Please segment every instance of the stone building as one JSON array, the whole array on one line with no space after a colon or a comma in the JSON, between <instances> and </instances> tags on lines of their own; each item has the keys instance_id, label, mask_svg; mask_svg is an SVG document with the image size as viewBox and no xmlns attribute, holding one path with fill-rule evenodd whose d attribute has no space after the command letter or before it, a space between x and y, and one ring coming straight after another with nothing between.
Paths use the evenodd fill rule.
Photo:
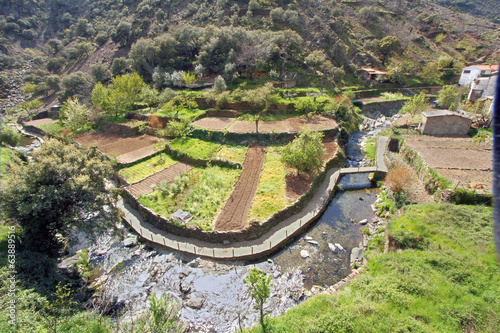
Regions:
<instances>
[{"instance_id":1,"label":"stone building","mask_svg":"<svg viewBox=\"0 0 500 333\"><path fill-rule=\"evenodd\" d=\"M424 134L436 136L455 136L466 135L470 129L472 124L472 119L459 113L447 110L438 110L423 112L423 120L418 129Z\"/></svg>"}]
</instances>

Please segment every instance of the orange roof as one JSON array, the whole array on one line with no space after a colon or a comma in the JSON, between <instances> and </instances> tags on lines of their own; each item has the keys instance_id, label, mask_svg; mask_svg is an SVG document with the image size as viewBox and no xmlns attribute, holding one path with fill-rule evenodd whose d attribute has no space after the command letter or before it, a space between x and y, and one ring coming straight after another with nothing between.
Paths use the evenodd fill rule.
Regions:
<instances>
[{"instance_id":1,"label":"orange roof","mask_svg":"<svg viewBox=\"0 0 500 333\"><path fill-rule=\"evenodd\" d=\"M479 68L482 70L493 70L498 71L498 65L472 65Z\"/></svg>"}]
</instances>

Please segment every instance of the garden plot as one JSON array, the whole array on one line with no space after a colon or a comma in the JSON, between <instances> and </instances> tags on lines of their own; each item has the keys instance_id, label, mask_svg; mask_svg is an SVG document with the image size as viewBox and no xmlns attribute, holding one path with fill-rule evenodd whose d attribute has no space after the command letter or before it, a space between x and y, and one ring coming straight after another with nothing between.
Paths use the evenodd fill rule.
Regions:
<instances>
[{"instance_id":1,"label":"garden plot","mask_svg":"<svg viewBox=\"0 0 500 333\"><path fill-rule=\"evenodd\" d=\"M225 204L215 223L214 231L227 231L243 229L247 224L247 218L259 181L259 176L263 166L265 157L265 148L258 146L248 148L243 164L242 172L237 182L231 195Z\"/></svg>"},{"instance_id":2,"label":"garden plot","mask_svg":"<svg viewBox=\"0 0 500 333\"><path fill-rule=\"evenodd\" d=\"M203 230L213 230L215 217L229 197L241 172L241 169L231 169L214 166L205 168L195 167L180 176L175 178L172 182L155 190L151 193L139 196L139 200L142 205L167 218L179 208L193 215L193 219L186 225L199 227Z\"/></svg>"},{"instance_id":3,"label":"garden plot","mask_svg":"<svg viewBox=\"0 0 500 333\"><path fill-rule=\"evenodd\" d=\"M281 161L281 146L273 146L267 148L264 165L260 177L256 192L249 212L248 219L250 221L263 221L275 213L285 208L290 202L286 197L285 184L285 180L286 170L285 166Z\"/></svg>"},{"instance_id":4,"label":"garden plot","mask_svg":"<svg viewBox=\"0 0 500 333\"><path fill-rule=\"evenodd\" d=\"M272 121L260 121L258 124L258 130L262 133L271 133L273 130L278 133L285 132L295 133L300 131L301 127L308 127L315 131L335 128L339 126L336 121L330 118L315 115L311 117L296 117ZM255 122L239 120L233 123L228 129L229 132L244 133L253 133L256 129Z\"/></svg>"},{"instance_id":5,"label":"garden plot","mask_svg":"<svg viewBox=\"0 0 500 333\"><path fill-rule=\"evenodd\" d=\"M171 182L177 177L189 171L193 166L189 164L181 162L178 162L158 172L151 175L140 181L133 184L128 187L129 191L135 196L138 197L141 195L147 194L152 192L154 186L159 187L161 182L164 181Z\"/></svg>"},{"instance_id":6,"label":"garden plot","mask_svg":"<svg viewBox=\"0 0 500 333\"><path fill-rule=\"evenodd\" d=\"M60 120L49 118L42 118L40 119L32 120L25 123L25 126L31 126L38 127L42 125L57 123Z\"/></svg>"},{"instance_id":7,"label":"garden plot","mask_svg":"<svg viewBox=\"0 0 500 333\"><path fill-rule=\"evenodd\" d=\"M75 141L85 146L96 145L100 151L108 155L116 157L119 163L130 163L150 155L154 154L153 144L157 143L160 139L156 137L147 135L132 137L126 137L112 133L103 133L95 132L80 136L75 138Z\"/></svg>"},{"instance_id":8,"label":"garden plot","mask_svg":"<svg viewBox=\"0 0 500 333\"><path fill-rule=\"evenodd\" d=\"M236 118L224 117L207 117L200 119L192 123L193 126L195 126L211 130L220 131L222 131L232 123L235 119Z\"/></svg>"},{"instance_id":9,"label":"garden plot","mask_svg":"<svg viewBox=\"0 0 500 333\"><path fill-rule=\"evenodd\" d=\"M479 144L471 141L470 137L436 137L421 135L404 135L407 145L418 152L426 162L428 166L434 169L442 176L448 179L452 182L452 187L459 186L459 187L491 190L492 170L492 145L483 142Z\"/></svg>"}]
</instances>

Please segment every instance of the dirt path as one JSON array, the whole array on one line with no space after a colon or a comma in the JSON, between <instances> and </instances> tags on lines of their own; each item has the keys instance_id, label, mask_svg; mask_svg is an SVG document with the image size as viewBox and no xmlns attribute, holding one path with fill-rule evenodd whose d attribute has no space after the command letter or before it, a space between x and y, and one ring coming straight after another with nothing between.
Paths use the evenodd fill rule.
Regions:
<instances>
[{"instance_id":1,"label":"dirt path","mask_svg":"<svg viewBox=\"0 0 500 333\"><path fill-rule=\"evenodd\" d=\"M159 186L160 182L163 180L171 181L182 174L189 171L193 166L189 164L183 162L179 162L163 170L148 177L141 181L131 185L128 188L133 195L137 197L152 192L151 186L154 185Z\"/></svg>"},{"instance_id":2,"label":"dirt path","mask_svg":"<svg viewBox=\"0 0 500 333\"><path fill-rule=\"evenodd\" d=\"M265 159L265 147L255 146L248 149L244 159L242 172L230 197L216 220L214 230L218 231L242 230L247 224L248 213L257 189L259 178Z\"/></svg>"}]
</instances>

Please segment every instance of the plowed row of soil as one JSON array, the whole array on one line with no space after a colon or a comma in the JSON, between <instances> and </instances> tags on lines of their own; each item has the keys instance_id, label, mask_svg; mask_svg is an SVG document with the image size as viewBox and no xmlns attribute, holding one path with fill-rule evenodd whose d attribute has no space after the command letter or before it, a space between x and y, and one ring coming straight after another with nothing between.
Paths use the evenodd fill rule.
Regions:
<instances>
[{"instance_id":1,"label":"plowed row of soil","mask_svg":"<svg viewBox=\"0 0 500 333\"><path fill-rule=\"evenodd\" d=\"M151 186L154 185L159 186L162 180L166 180L169 182L173 180L177 177L184 173L189 171L193 166L189 164L182 162L178 162L167 168L163 170L148 177L141 181L131 185L128 188L131 193L135 196L138 197L152 192Z\"/></svg>"},{"instance_id":2,"label":"plowed row of soil","mask_svg":"<svg viewBox=\"0 0 500 333\"><path fill-rule=\"evenodd\" d=\"M232 123L235 118L225 117L208 117L197 120L191 124L195 126L211 130L221 131L223 130Z\"/></svg>"},{"instance_id":3,"label":"plowed row of soil","mask_svg":"<svg viewBox=\"0 0 500 333\"><path fill-rule=\"evenodd\" d=\"M112 156L116 156L119 163L130 163L154 153L153 144L157 143L159 139L153 136L146 135L134 137L128 137L113 133L101 132L94 132L73 138L80 144L86 146L96 145L101 152Z\"/></svg>"},{"instance_id":4,"label":"plowed row of soil","mask_svg":"<svg viewBox=\"0 0 500 333\"><path fill-rule=\"evenodd\" d=\"M260 121L258 124L258 131L261 133L271 133L274 129L277 133L286 132L295 133L300 131L301 127L308 127L314 130L322 130L336 128L338 125L335 120L321 116L314 116L312 117L297 117L276 121ZM247 121L235 121L228 129L229 132L244 133L253 133L256 129L255 123Z\"/></svg>"},{"instance_id":5,"label":"plowed row of soil","mask_svg":"<svg viewBox=\"0 0 500 333\"><path fill-rule=\"evenodd\" d=\"M241 174L230 197L216 220L214 230L219 231L239 230L244 228L247 224L248 213L257 189L259 178L265 159L265 147L257 146L249 148L246 153Z\"/></svg>"}]
</instances>

